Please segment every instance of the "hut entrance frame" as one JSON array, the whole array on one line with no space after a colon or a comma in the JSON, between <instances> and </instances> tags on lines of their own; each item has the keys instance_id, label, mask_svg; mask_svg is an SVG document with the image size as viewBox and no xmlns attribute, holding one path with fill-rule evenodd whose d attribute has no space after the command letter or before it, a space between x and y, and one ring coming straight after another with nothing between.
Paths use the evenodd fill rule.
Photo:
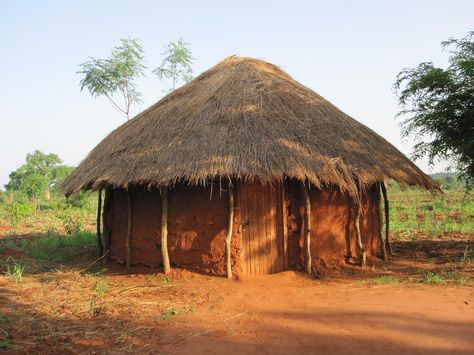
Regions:
<instances>
[{"instance_id":1,"label":"hut entrance frame","mask_svg":"<svg viewBox=\"0 0 474 355\"><path fill-rule=\"evenodd\" d=\"M264 184L256 182L242 182L239 184L238 195L241 218L241 233L242 239L241 259L242 273L248 275L261 275L275 273L285 271L288 267L286 213L285 184L278 182L271 184Z\"/></svg>"}]
</instances>

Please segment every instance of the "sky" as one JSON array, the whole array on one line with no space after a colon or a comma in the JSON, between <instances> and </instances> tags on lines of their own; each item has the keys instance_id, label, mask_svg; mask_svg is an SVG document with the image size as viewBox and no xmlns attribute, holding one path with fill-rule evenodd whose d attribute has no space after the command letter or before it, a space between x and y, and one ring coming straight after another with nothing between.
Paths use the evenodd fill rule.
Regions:
<instances>
[{"instance_id":1,"label":"sky","mask_svg":"<svg viewBox=\"0 0 474 355\"><path fill-rule=\"evenodd\" d=\"M145 49L147 77L139 80L137 85L144 102L134 109L135 115L163 97L167 86L150 72L161 63L165 45L180 38L188 42L193 53L195 75L213 66L226 57L235 54L263 59L278 65L295 79L314 90L351 116L374 130L409 156L414 141L400 138L397 98L392 88L397 74L405 67L413 67L424 61L433 61L436 66L447 66L447 53L442 52L440 43L451 37L461 38L474 29L474 1L399 0L395 1L256 1L147 1L141 0L115 1L26 1L0 0L0 187L7 183L9 173L23 164L27 153L37 149L58 154L66 164L75 166L111 131L123 123L124 119L102 98L93 99L87 91L80 92L78 66L90 57L106 58L122 38L136 38ZM441 162L430 168L425 159L416 163L427 173L445 170L446 162Z\"/></svg>"}]
</instances>

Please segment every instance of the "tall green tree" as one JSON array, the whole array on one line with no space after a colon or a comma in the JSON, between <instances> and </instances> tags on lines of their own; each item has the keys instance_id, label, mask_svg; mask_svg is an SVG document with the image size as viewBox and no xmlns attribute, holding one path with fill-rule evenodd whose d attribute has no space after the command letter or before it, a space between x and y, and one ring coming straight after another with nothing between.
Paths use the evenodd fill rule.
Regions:
<instances>
[{"instance_id":1,"label":"tall green tree","mask_svg":"<svg viewBox=\"0 0 474 355\"><path fill-rule=\"evenodd\" d=\"M416 67L403 69L398 75L394 86L399 97L399 102L402 108L399 115L405 117L401 124L403 136L414 136L415 142L413 157L418 158L428 155L429 161L432 165L437 159L446 159L453 162L468 186L472 185L474 177L474 32L470 32L466 37L459 39L452 38L442 43L442 48L449 51L449 65L445 69L437 67L431 62L423 62Z\"/></svg>"},{"instance_id":2,"label":"tall green tree","mask_svg":"<svg viewBox=\"0 0 474 355\"><path fill-rule=\"evenodd\" d=\"M25 163L9 175L9 182L5 187L7 191L20 191L24 193L31 199L35 200L44 196L45 194L57 189L62 182L72 170L72 167L62 165L62 161L58 155L52 153L48 154L43 153L37 149L32 153L27 154Z\"/></svg>"},{"instance_id":3,"label":"tall green tree","mask_svg":"<svg viewBox=\"0 0 474 355\"><path fill-rule=\"evenodd\" d=\"M165 57L162 62L163 63L152 71L162 80L167 79L171 79L171 87L170 91L174 91L179 80L183 80L185 82L192 80L192 74L193 72L191 66L193 62L192 53L189 48L190 44L185 42L180 38L175 42L171 42L166 46L166 50L163 54Z\"/></svg>"},{"instance_id":4,"label":"tall green tree","mask_svg":"<svg viewBox=\"0 0 474 355\"><path fill-rule=\"evenodd\" d=\"M120 46L114 47L109 57L105 59L101 59L90 57L90 60L80 65L81 69L78 73L84 75L80 83L81 91L86 88L93 97L105 96L116 110L128 120L130 119L131 110L132 106L140 102L140 93L136 88L136 79L144 76L144 53L142 48L136 39L120 39Z\"/></svg>"}]
</instances>

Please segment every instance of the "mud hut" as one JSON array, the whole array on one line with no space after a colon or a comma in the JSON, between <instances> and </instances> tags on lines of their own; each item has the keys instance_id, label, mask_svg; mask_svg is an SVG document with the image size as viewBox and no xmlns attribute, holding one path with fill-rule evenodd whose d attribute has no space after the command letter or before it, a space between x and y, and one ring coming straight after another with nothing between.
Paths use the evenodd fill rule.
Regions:
<instances>
[{"instance_id":1,"label":"mud hut","mask_svg":"<svg viewBox=\"0 0 474 355\"><path fill-rule=\"evenodd\" d=\"M289 269L301 269L311 273L354 259L365 265L366 257L387 257L388 234L382 235L383 218L388 225L388 201L385 197L385 213L381 212L381 201L386 192L383 184L388 178L407 185L415 185L434 191L437 187L432 180L391 144L370 129L344 113L322 97L296 81L276 66L260 60L233 56L226 59L175 91L115 130L96 146L66 180L63 187L67 196L82 190L99 190L98 241L105 259L111 258L127 265L143 264L155 267L163 266L166 273L174 266L216 274L267 274ZM102 240L100 221L101 213L103 224ZM105 196L102 210L102 190Z\"/></svg>"}]
</instances>

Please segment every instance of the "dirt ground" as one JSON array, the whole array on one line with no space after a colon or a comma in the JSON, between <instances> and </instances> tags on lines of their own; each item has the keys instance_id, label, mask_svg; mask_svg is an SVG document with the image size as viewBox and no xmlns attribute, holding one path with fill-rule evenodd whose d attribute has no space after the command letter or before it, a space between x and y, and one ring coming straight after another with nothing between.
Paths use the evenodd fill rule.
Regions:
<instances>
[{"instance_id":1,"label":"dirt ground","mask_svg":"<svg viewBox=\"0 0 474 355\"><path fill-rule=\"evenodd\" d=\"M0 326L7 332L11 349L5 353L51 353L216 354L253 353L276 354L329 353L409 353L474 354L474 290L472 261L466 259L466 250L473 250L473 235L435 239L425 239L394 243L395 254L388 266L372 258L366 271L357 266L332 271L321 279L312 278L304 274L291 271L267 276L251 277L230 281L220 277L203 275L183 270L174 270L169 277L147 267L134 267L129 275L119 265L109 264L107 272L96 265L86 270L93 257L89 255L80 261L68 264L53 264L30 259L19 252L5 249L0 256L5 261L8 256L23 262L27 267L21 283L5 275L0 276ZM463 276L458 281L445 279L440 285L422 281L422 277L428 273ZM384 280L380 275L391 276Z\"/></svg>"}]
</instances>

